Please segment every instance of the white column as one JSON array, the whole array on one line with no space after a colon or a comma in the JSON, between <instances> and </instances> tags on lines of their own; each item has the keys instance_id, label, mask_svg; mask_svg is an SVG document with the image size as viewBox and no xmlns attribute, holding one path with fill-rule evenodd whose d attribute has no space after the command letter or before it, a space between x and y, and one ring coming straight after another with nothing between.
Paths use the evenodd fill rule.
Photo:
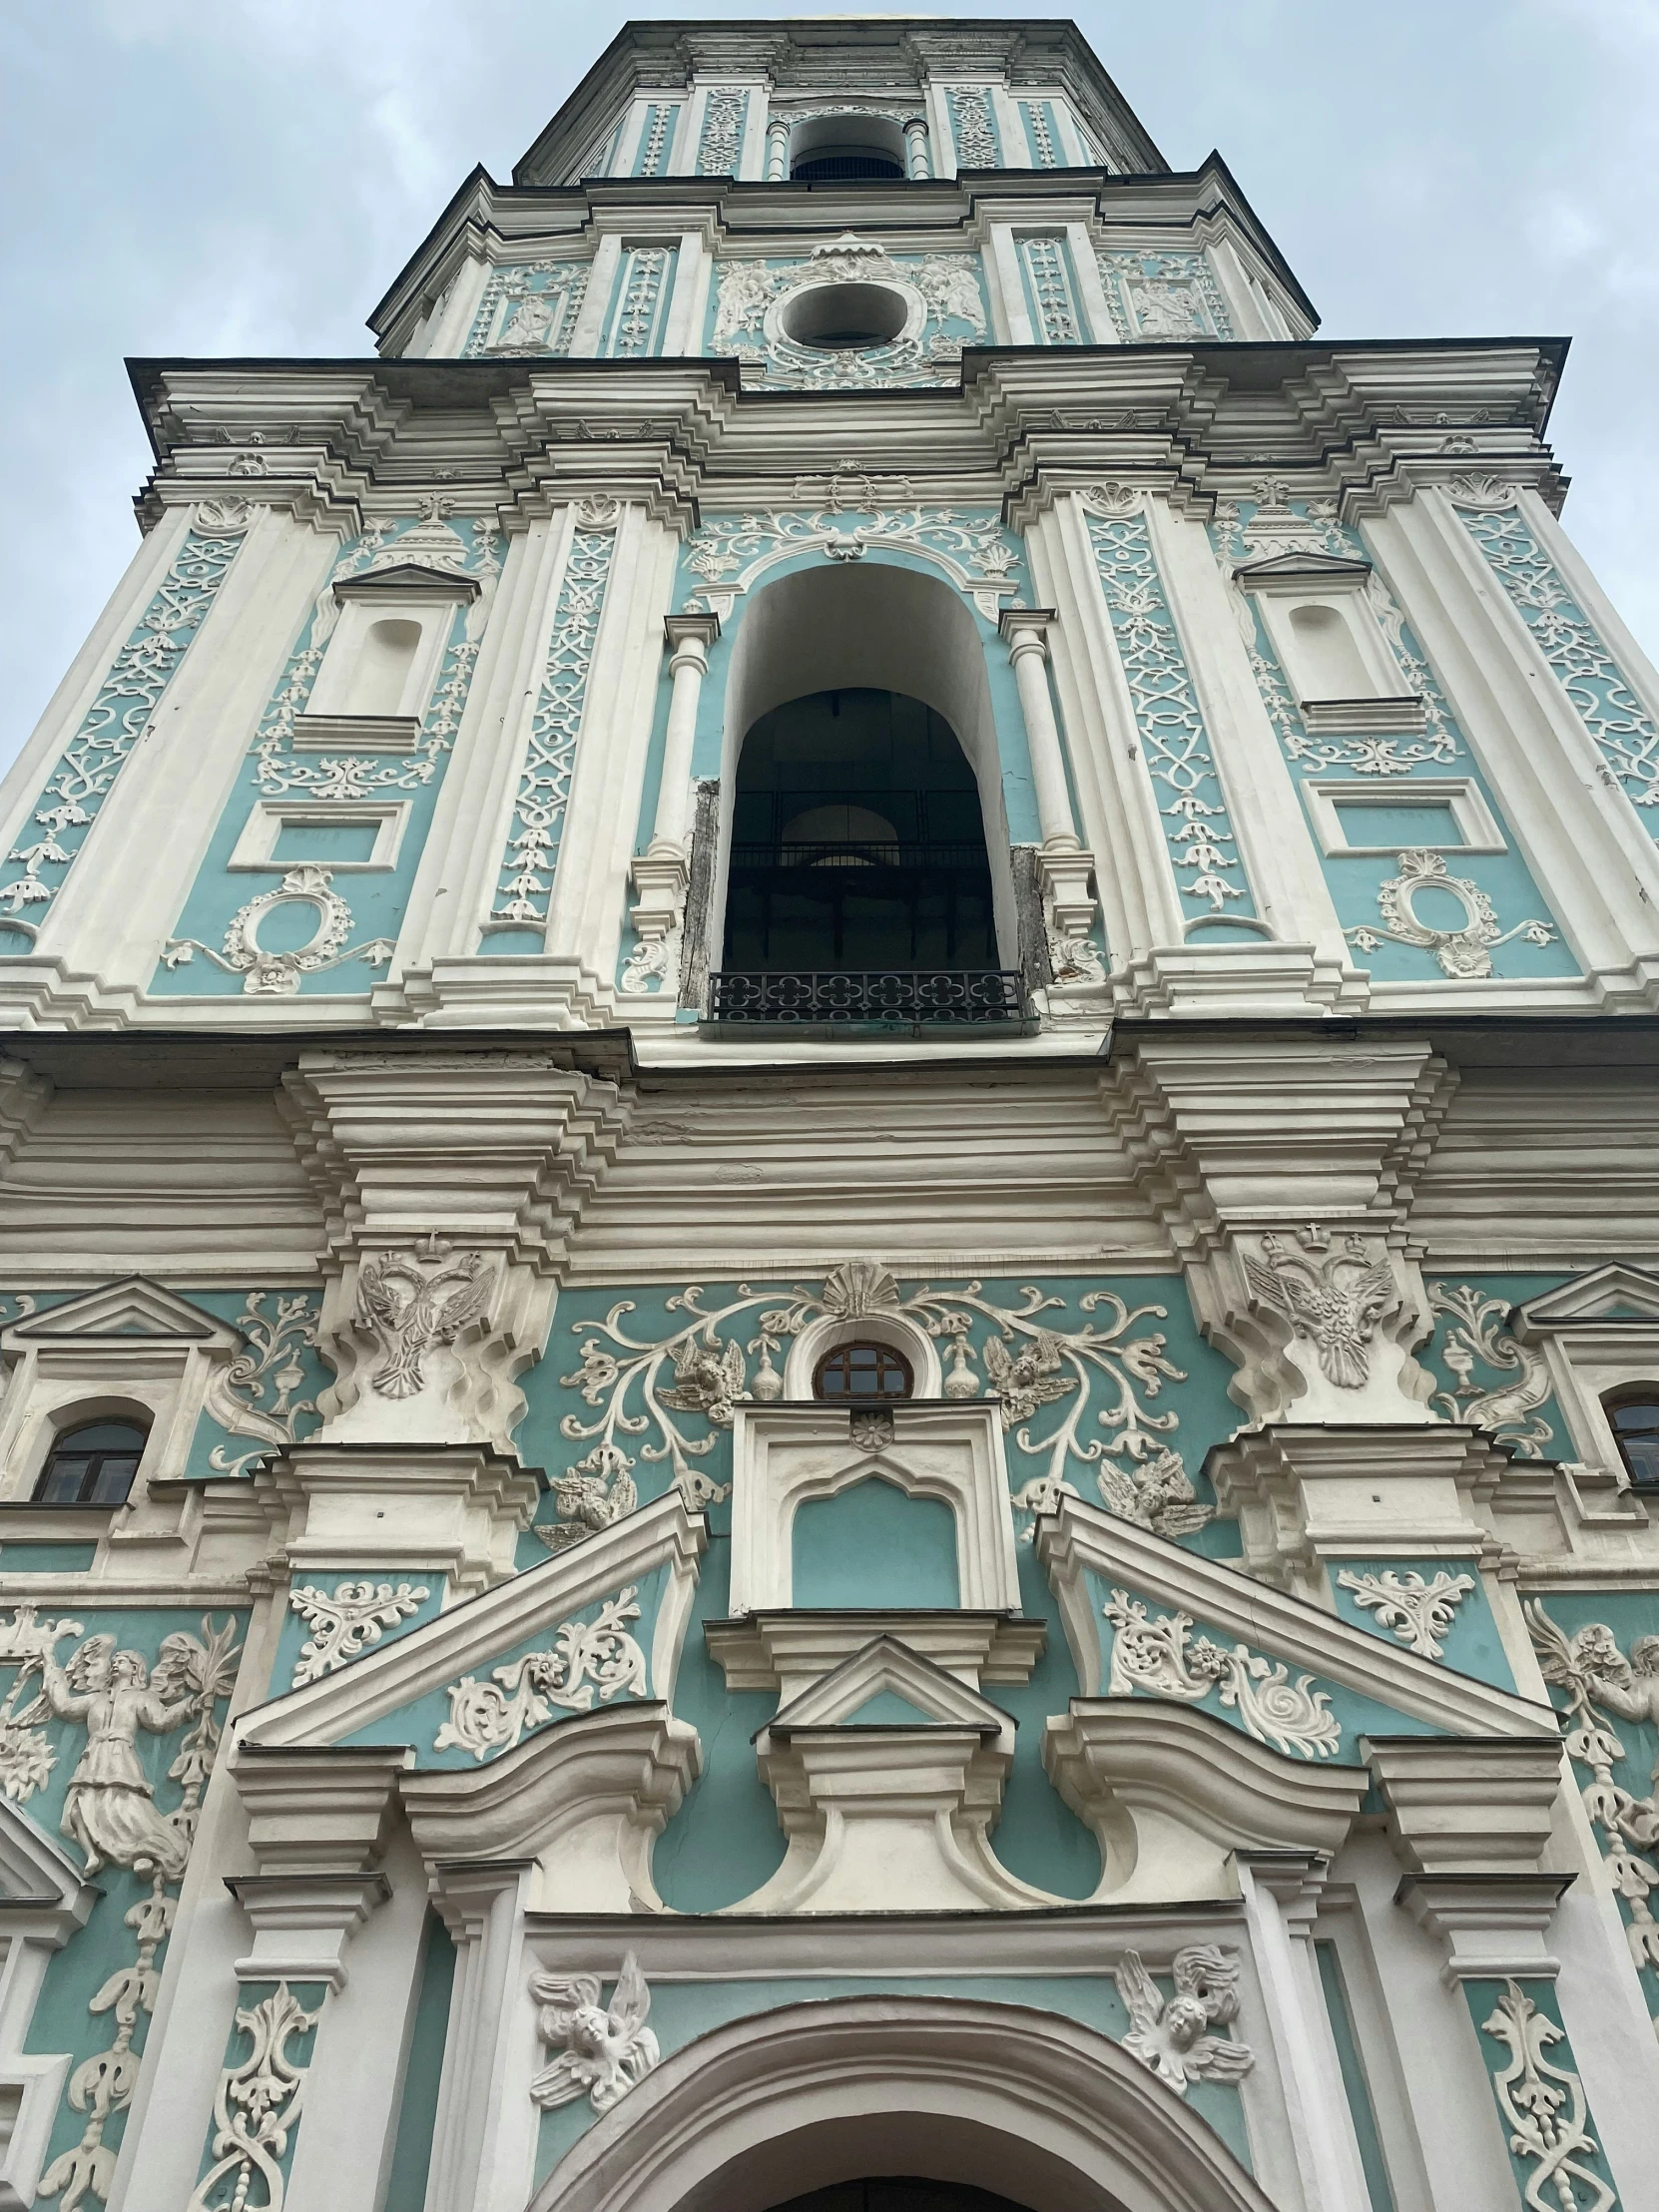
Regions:
<instances>
[{"instance_id":1,"label":"white column","mask_svg":"<svg viewBox=\"0 0 1659 2212\"><path fill-rule=\"evenodd\" d=\"M708 672L708 652L720 633L720 620L716 615L684 614L664 617L664 635L671 653L669 664L672 692L650 851L684 853L691 768L702 684Z\"/></svg>"},{"instance_id":2,"label":"white column","mask_svg":"<svg viewBox=\"0 0 1659 2212\"><path fill-rule=\"evenodd\" d=\"M519 2141L528 2131L535 2113L513 2062L514 2001L521 1976L524 1903L534 1860L506 1860L474 1866L448 1865L432 1870L433 1902L454 1940L457 1955L425 2198L426 2212L461 2212L521 2199L528 2191L528 2170L515 2194L498 2194L492 2185L499 2165L519 2165ZM513 2120L510 2110L520 2102L525 2112Z\"/></svg>"},{"instance_id":3,"label":"white column","mask_svg":"<svg viewBox=\"0 0 1659 2212\"><path fill-rule=\"evenodd\" d=\"M787 181L789 170L788 160L791 128L786 118L775 117L769 122L767 140L766 181L772 183Z\"/></svg>"},{"instance_id":4,"label":"white column","mask_svg":"<svg viewBox=\"0 0 1659 2212\"><path fill-rule=\"evenodd\" d=\"M911 181L926 180L930 176L927 120L922 114L906 118L902 126L906 148L907 175Z\"/></svg>"},{"instance_id":5,"label":"white column","mask_svg":"<svg viewBox=\"0 0 1659 2212\"><path fill-rule=\"evenodd\" d=\"M1307 2212L1371 2212L1371 2200L1313 1948L1314 1920L1328 1865L1322 1854L1276 1853L1234 1855L1268 2016Z\"/></svg>"},{"instance_id":6,"label":"white column","mask_svg":"<svg viewBox=\"0 0 1659 2212\"><path fill-rule=\"evenodd\" d=\"M1013 665L1026 731L1040 825L1045 848L1074 850L1078 844L1059 732L1046 675L1048 629L1056 620L1053 610L1013 608L1001 612L999 626Z\"/></svg>"}]
</instances>

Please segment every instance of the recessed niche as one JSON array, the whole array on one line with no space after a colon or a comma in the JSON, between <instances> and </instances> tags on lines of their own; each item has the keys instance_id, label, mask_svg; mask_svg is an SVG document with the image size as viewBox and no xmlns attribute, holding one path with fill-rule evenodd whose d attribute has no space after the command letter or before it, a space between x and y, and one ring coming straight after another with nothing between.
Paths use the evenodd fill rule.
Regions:
<instances>
[{"instance_id":1,"label":"recessed niche","mask_svg":"<svg viewBox=\"0 0 1659 2212\"><path fill-rule=\"evenodd\" d=\"M907 302L897 290L873 282L846 282L810 286L787 303L782 317L785 334L797 343L829 350L851 350L885 345L900 335L907 317Z\"/></svg>"}]
</instances>

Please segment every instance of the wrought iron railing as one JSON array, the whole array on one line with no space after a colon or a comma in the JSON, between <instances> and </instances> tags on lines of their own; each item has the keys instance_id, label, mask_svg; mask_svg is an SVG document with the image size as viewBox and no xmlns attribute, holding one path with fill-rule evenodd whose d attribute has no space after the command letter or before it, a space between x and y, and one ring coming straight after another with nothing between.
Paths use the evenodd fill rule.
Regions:
<instances>
[{"instance_id":1,"label":"wrought iron railing","mask_svg":"<svg viewBox=\"0 0 1659 2212\"><path fill-rule=\"evenodd\" d=\"M783 971L725 970L712 973L710 1015L714 1021L780 1024L981 1024L1022 1022L1027 1014L1024 981L1018 970L965 969L887 970L868 971Z\"/></svg>"}]
</instances>

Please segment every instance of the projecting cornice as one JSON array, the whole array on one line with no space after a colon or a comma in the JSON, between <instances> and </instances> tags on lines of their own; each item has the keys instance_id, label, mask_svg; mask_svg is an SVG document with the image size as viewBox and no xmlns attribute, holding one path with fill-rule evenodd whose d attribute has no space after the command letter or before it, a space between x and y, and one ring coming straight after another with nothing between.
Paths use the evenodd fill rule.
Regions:
<instances>
[{"instance_id":1,"label":"projecting cornice","mask_svg":"<svg viewBox=\"0 0 1659 2212\"><path fill-rule=\"evenodd\" d=\"M168 505L211 497L281 505L343 532L360 527L364 508L409 513L437 489L457 513L498 513L507 526L570 498L625 498L684 528L704 501L798 503L802 486L840 467L855 407L860 461L871 476L905 480L909 497L1001 501L1017 527L1066 490L1116 482L1154 489L1203 514L1217 498L1251 495L1264 475L1285 479L1295 493L1340 497L1361 513L1475 469L1531 484L1558 501L1563 485L1543 436L1567 344L1559 338L968 349L959 388L896 389L847 395L746 391L735 360L141 360L129 366L160 463L140 508L149 523Z\"/></svg>"}]
</instances>

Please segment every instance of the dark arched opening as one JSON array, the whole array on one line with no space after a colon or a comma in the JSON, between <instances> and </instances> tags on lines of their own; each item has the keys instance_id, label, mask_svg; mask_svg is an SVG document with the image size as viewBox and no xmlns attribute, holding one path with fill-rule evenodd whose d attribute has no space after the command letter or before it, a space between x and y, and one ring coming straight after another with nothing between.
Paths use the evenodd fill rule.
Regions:
<instances>
[{"instance_id":1,"label":"dark arched opening","mask_svg":"<svg viewBox=\"0 0 1659 2212\"><path fill-rule=\"evenodd\" d=\"M1028 2212L1012 2200L965 2184L942 2183L923 2178L887 2177L850 2181L811 2192L774 2207L772 2212Z\"/></svg>"},{"instance_id":2,"label":"dark arched opening","mask_svg":"<svg viewBox=\"0 0 1659 2212\"><path fill-rule=\"evenodd\" d=\"M943 716L920 700L891 690L862 687L814 692L764 713L746 735L736 778L723 966L754 975L914 974L995 970L997 957L992 882L977 780L957 736Z\"/></svg>"}]
</instances>

